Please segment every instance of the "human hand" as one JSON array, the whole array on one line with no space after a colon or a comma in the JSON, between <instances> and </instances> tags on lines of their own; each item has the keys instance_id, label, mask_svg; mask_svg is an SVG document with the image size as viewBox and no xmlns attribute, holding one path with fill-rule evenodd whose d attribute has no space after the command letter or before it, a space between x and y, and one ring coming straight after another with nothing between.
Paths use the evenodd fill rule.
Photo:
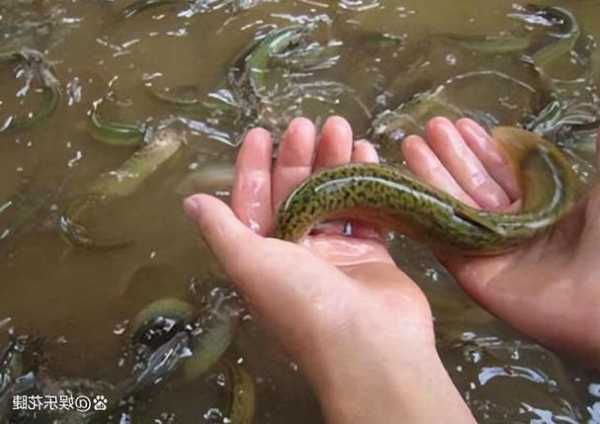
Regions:
<instances>
[{"instance_id":1,"label":"human hand","mask_svg":"<svg viewBox=\"0 0 600 424\"><path fill-rule=\"evenodd\" d=\"M377 153L367 142L354 143L350 125L344 119L333 117L325 123L318 144L314 124L301 118L292 121L283 137L276 163L272 167L272 142L269 132L256 128L247 134L238 156L232 199L232 209L211 196L197 195L186 199L184 206L189 216L196 221L203 237L227 273L262 321L269 327L300 364L315 387L329 421L338 423L355 422L386 423L402 420L409 422L439 422L451 415L453 422L472 422L472 418L445 371L435 349L431 312L423 294L413 281L397 268L373 229L357 227L353 237L344 237L338 233L309 236L300 245L266 237L272 228L277 207L296 186L318 168L344 164L350 161L377 162Z\"/></svg>"},{"instance_id":2,"label":"human hand","mask_svg":"<svg viewBox=\"0 0 600 424\"><path fill-rule=\"evenodd\" d=\"M556 350L577 355L600 369L600 243L600 189L596 187L583 201L548 234L512 252L492 257L477 257L445 256L440 258L468 293L488 310L527 335ZM426 139L414 135L403 141L402 150L409 168L419 177L439 189L447 191L466 204L488 210L515 209L521 196L515 175L499 148L482 127L470 119L461 119L455 124L444 118L434 118L427 124Z\"/></svg>"}]
</instances>

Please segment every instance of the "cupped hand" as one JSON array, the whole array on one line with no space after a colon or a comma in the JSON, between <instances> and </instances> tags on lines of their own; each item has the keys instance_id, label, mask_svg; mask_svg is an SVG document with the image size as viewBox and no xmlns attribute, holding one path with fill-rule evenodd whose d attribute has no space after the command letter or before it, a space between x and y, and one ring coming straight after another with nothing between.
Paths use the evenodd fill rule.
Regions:
<instances>
[{"instance_id":1,"label":"cupped hand","mask_svg":"<svg viewBox=\"0 0 600 424\"><path fill-rule=\"evenodd\" d=\"M577 355L600 369L600 190L596 188L548 234L510 253L492 257L466 257L447 255L440 258L467 292L487 309L519 330L556 350ZM453 195L466 204L486 210L514 210L522 194L513 171L500 148L484 129L472 120L462 119L455 124L444 118L434 118L427 125L425 138L411 136L403 141L402 150L409 168L419 177L432 185Z\"/></svg>"},{"instance_id":2,"label":"cupped hand","mask_svg":"<svg viewBox=\"0 0 600 424\"><path fill-rule=\"evenodd\" d=\"M186 199L184 206L188 215L197 222L201 234L227 273L265 325L269 327L300 364L315 387L329 421L338 423L355 422L385 423L402 420L410 422L437 422L450 415L457 422L472 422L471 415L450 381L435 350L431 311L425 297L416 284L396 267L375 230L357 226L352 237L342 236L337 229L308 237L299 244L268 238L278 206L296 186L318 168L339 165L354 161L377 162L376 150L366 141L354 142L350 125L342 118L332 117L325 123L318 140L314 124L300 117L291 122L282 139L276 161L272 164L273 148L270 133L261 129L251 130L246 136L238 156L232 198L232 209L212 196L196 195Z\"/></svg>"}]
</instances>

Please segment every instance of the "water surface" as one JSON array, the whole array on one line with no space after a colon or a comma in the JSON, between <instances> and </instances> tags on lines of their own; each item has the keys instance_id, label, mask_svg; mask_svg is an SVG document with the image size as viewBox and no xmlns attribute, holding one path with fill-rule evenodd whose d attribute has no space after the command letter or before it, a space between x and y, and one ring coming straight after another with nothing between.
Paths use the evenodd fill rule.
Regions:
<instances>
[{"instance_id":1,"label":"water surface","mask_svg":"<svg viewBox=\"0 0 600 424\"><path fill-rule=\"evenodd\" d=\"M129 335L127 324L145 304L166 296L182 298L197 305L214 284L226 285L207 248L198 246L194 230L183 215L179 202L192 189L181 183L190 172L209 168L216 171L215 182L207 176L195 187L228 198L227 177L218 178L231 167L242 131L255 122L279 132L291 117L304 114L320 122L332 112L349 118L358 135L367 135L374 115L409 100L413 95L441 85L466 108L485 112L501 123L515 125L531 112L532 91L541 91L539 76L515 54L482 55L439 40L445 34L467 35L517 33L527 26L510 16L520 10L519 2L462 0L451 2L406 0L286 1L179 1L125 17L121 13L128 1L90 0L9 0L0 5L0 51L24 46L45 52L65 95L54 115L33 129L0 131L0 346L8 340L10 332L41 339L44 370L54 376L117 381L127 374L122 359ZM403 239L393 244L397 262L421 284L433 306L442 360L477 418L483 422L600 422L600 391L592 376L503 325L470 301L426 251ZM154 124L182 116L190 126L185 155L155 175L135 195L113 205L104 214L110 218L97 225L132 238L135 244L123 249L103 251L83 249L67 245L57 230L57 217L69 200L101 173L119 166L136 148L108 146L93 139L87 130L91 108L100 100L102 116L118 122ZM229 86L227 72L248 45L277 27L314 23L314 38L328 60L313 69L300 69L289 78L276 79L270 87L280 100L257 117L234 115L183 111L158 100L150 92L188 86L201 99ZM294 423L321 422L319 407L297 368L250 318L242 324L231 355L242 359L257 385L257 423ZM134 422L222 422L223 391L216 371L190 384L174 378L148 394L150 401L137 401ZM16 65L0 66L0 122L36 109L41 97L34 89L22 91L26 84ZM590 64L573 53L550 69L564 95L592 104L598 100L597 75L583 78ZM599 1L542 2L572 10L581 26L583 47L595 48L600 19ZM18 223L1 206L16 199L28 206L26 215Z\"/></svg>"}]
</instances>

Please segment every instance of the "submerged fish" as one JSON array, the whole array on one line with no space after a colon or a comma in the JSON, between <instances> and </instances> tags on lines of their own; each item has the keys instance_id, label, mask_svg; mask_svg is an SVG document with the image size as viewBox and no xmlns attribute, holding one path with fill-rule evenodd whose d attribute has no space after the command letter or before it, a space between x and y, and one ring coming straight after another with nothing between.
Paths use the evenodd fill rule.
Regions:
<instances>
[{"instance_id":1,"label":"submerged fish","mask_svg":"<svg viewBox=\"0 0 600 424\"><path fill-rule=\"evenodd\" d=\"M80 194L70 201L63 212L59 220L59 228L64 239L72 245L93 248L113 248L127 245L131 242L124 239L99 235L80 222L85 215L112 201L133 195L146 181L153 174L176 154L184 142L183 135L171 129L166 128L155 132L149 144L145 145L137 151L117 169L101 174Z\"/></svg>"},{"instance_id":2,"label":"submerged fish","mask_svg":"<svg viewBox=\"0 0 600 424\"><path fill-rule=\"evenodd\" d=\"M95 106L91 113L88 128L88 133L96 140L107 145L128 147L133 146L138 146L143 143L147 128L142 124L136 125L116 122L106 121L101 118Z\"/></svg>"},{"instance_id":3,"label":"submerged fish","mask_svg":"<svg viewBox=\"0 0 600 424\"><path fill-rule=\"evenodd\" d=\"M36 126L44 122L48 117L52 115L59 105L62 96L62 92L60 83L54 74L51 66L47 61L44 54L36 50L25 48L20 49L22 50L6 53L0 53L0 64L6 64L21 63L27 78L27 87L34 81L41 85L41 89L43 94L43 98L38 109L23 116L11 116L0 128L0 132L11 128L20 129L24 129Z\"/></svg>"},{"instance_id":4,"label":"submerged fish","mask_svg":"<svg viewBox=\"0 0 600 424\"><path fill-rule=\"evenodd\" d=\"M379 164L351 164L322 171L312 176L296 189L283 204L278 213L276 236L283 239L295 241L307 234L314 224L327 219L352 218L385 226L420 240L433 247L450 249L473 255L494 254L509 250L547 231L569 210L574 198L575 176L567 159L555 145L530 132L510 127L498 127L491 133L508 153L515 169L520 170L524 194L523 210L518 213L505 213L482 211L466 205L451 196L436 189L397 168Z\"/></svg>"}]
</instances>

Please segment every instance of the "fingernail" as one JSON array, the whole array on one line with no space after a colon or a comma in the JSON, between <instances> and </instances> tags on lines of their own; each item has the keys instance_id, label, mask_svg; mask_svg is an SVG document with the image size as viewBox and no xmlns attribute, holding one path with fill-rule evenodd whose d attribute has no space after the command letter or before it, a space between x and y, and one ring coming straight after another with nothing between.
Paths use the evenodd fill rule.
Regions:
<instances>
[{"instance_id":1,"label":"fingernail","mask_svg":"<svg viewBox=\"0 0 600 424\"><path fill-rule=\"evenodd\" d=\"M188 197L184 200L183 205L184 211L189 218L193 219L197 219L201 216L203 204L202 195L193 195Z\"/></svg>"},{"instance_id":2,"label":"fingernail","mask_svg":"<svg viewBox=\"0 0 600 424\"><path fill-rule=\"evenodd\" d=\"M297 132L302 126L307 125L307 126L312 125L312 121L304 117L297 117L292 120L288 126L288 130L290 130L293 132Z\"/></svg>"},{"instance_id":3,"label":"fingernail","mask_svg":"<svg viewBox=\"0 0 600 424\"><path fill-rule=\"evenodd\" d=\"M350 133L352 133L352 128L349 122L344 118L340 116L335 115L328 118L326 123L326 125L328 121L330 123L335 121L336 122L346 128L344 129Z\"/></svg>"},{"instance_id":4,"label":"fingernail","mask_svg":"<svg viewBox=\"0 0 600 424\"><path fill-rule=\"evenodd\" d=\"M436 127L446 132L449 128L454 129L454 126L452 122L448 119L444 117L439 116L431 119L427 124L427 128L431 130L432 129Z\"/></svg>"},{"instance_id":5,"label":"fingernail","mask_svg":"<svg viewBox=\"0 0 600 424\"><path fill-rule=\"evenodd\" d=\"M486 141L490 139L490 136L485 129L476 123L474 122L468 122L467 125L467 129L471 132L473 136L477 138L481 141Z\"/></svg>"},{"instance_id":6,"label":"fingernail","mask_svg":"<svg viewBox=\"0 0 600 424\"><path fill-rule=\"evenodd\" d=\"M496 210L503 208L509 205L510 203L508 196L503 195L499 195L491 193L487 193L482 196L479 200L481 204L485 209Z\"/></svg>"},{"instance_id":7,"label":"fingernail","mask_svg":"<svg viewBox=\"0 0 600 424\"><path fill-rule=\"evenodd\" d=\"M446 118L442 117L436 117L431 120L427 130L432 131L428 134L435 134L451 141L455 140L460 135L451 121Z\"/></svg>"}]
</instances>

